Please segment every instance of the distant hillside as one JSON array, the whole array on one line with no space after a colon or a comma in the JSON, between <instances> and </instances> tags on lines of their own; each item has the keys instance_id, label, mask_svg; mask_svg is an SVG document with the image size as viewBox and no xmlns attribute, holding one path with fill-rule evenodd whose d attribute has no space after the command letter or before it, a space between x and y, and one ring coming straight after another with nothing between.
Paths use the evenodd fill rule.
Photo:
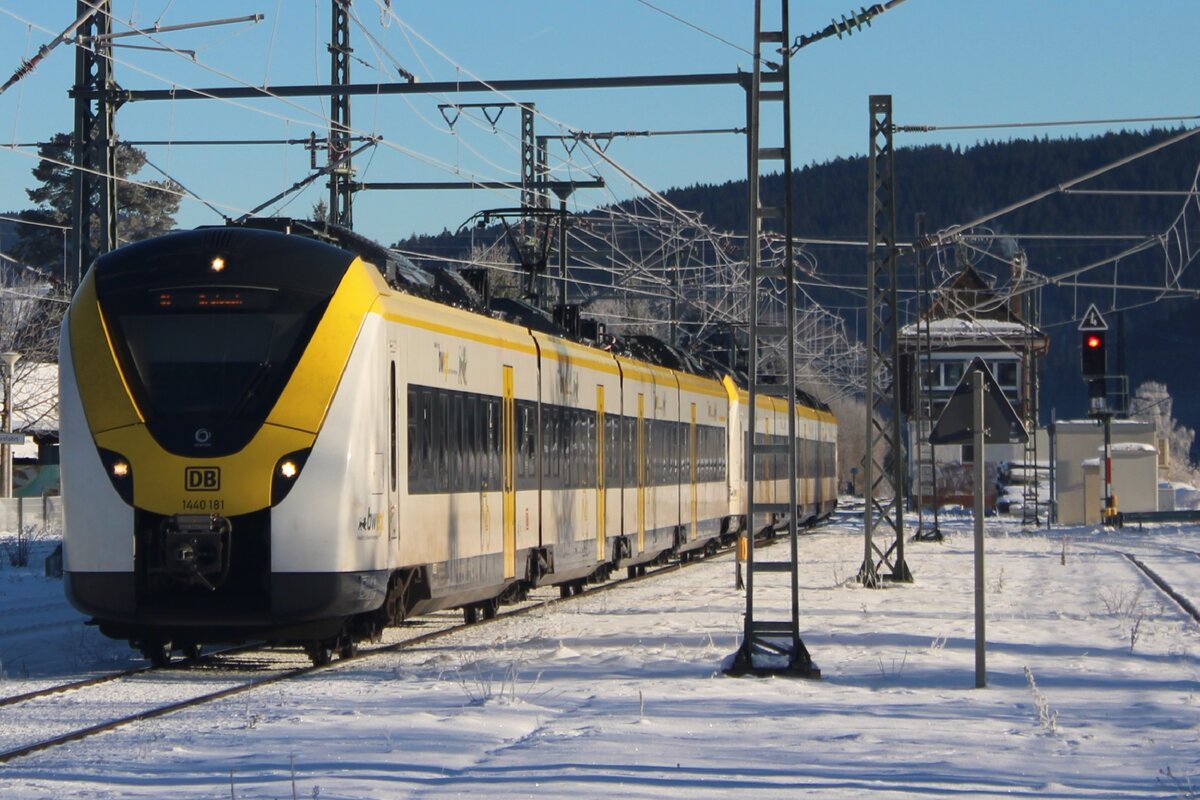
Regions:
<instances>
[{"instance_id":1,"label":"distant hillside","mask_svg":"<svg viewBox=\"0 0 1200 800\"><path fill-rule=\"evenodd\" d=\"M1041 295L1040 322L1052 337L1050 354L1043 362L1043 421L1083 416L1085 387L1078 375L1078 344L1075 320L1092 301L1108 316L1115 340L1118 326L1124 331L1124 364L1132 388L1149 379L1165 383L1174 399L1177 419L1188 427L1200 430L1200 368L1194 355L1200 345L1200 299L1154 301L1150 292L1112 292L1112 282L1146 284L1163 280L1163 253L1156 249L1122 259L1118 266L1091 270L1079 280L1111 288L1046 288ZM1151 146L1175 132L1124 132L1083 139L1040 139L984 144L965 149L931 146L898 148L895 158L898 236L902 242L915 238L915 214L926 215L926 230L933 231L973 219ZM990 226L994 232L1016 234L1018 238L988 247L998 258L976 256L978 268L1002 283L1010 278L1006 259L1018 246L1026 253L1030 271L1053 276L1087 265L1132 245L1135 241L1031 238L1053 234L1146 236L1165 232L1183 207L1184 198L1058 194L1002 217ZM809 166L793 172L795 233L801 238L865 241L868 191L866 158L854 158ZM1190 188L1200 159L1200 141L1193 139L1158 152L1086 183L1088 189L1184 190ZM829 285L864 285L867 259L863 247L809 245L818 267L805 289L815 302L833 308L862 307L862 296ZM745 231L745 182L672 188L662 193L677 206L701 213L704 221L718 230ZM446 234L417 237L398 244L417 251L460 257L469 249L469 236ZM779 202L784 178L777 174L762 180L763 203ZM901 264L901 284L915 287L916 263L911 258ZM1184 271L1182 284L1200 290L1200 266ZM954 270L953 249L943 251L944 275ZM1193 448L1192 460L1200 460L1200 448ZM1113 307L1134 307L1120 314ZM1114 352L1112 368L1122 359Z\"/></svg>"}]
</instances>

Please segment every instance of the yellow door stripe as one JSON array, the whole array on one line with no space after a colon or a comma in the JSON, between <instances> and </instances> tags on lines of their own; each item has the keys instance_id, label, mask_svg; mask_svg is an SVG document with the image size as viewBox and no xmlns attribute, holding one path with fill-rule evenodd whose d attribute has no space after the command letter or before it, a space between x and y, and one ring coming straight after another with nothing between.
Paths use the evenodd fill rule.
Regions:
<instances>
[{"instance_id":1,"label":"yellow door stripe","mask_svg":"<svg viewBox=\"0 0 1200 800\"><path fill-rule=\"evenodd\" d=\"M637 406L636 450L637 468L637 517L638 539L638 553L643 552L645 547L645 449L644 416L644 395L639 392Z\"/></svg>"},{"instance_id":2,"label":"yellow door stripe","mask_svg":"<svg viewBox=\"0 0 1200 800\"><path fill-rule=\"evenodd\" d=\"M597 490L596 494L597 510L597 561L606 561L606 507L605 428L604 389L603 385L597 385L597 391L596 430L597 434L596 443L596 480Z\"/></svg>"},{"instance_id":3,"label":"yellow door stripe","mask_svg":"<svg viewBox=\"0 0 1200 800\"><path fill-rule=\"evenodd\" d=\"M695 403L691 403L689 432L690 442L690 465L689 476L690 490L691 540L698 538L698 498L697 475L698 471L697 456L698 452L697 431L697 407Z\"/></svg>"},{"instance_id":4,"label":"yellow door stripe","mask_svg":"<svg viewBox=\"0 0 1200 800\"><path fill-rule=\"evenodd\" d=\"M505 578L514 578L516 573L515 554L516 547L515 460L515 399L513 367L504 364L503 373L501 420L502 433L503 509L503 566Z\"/></svg>"}]
</instances>

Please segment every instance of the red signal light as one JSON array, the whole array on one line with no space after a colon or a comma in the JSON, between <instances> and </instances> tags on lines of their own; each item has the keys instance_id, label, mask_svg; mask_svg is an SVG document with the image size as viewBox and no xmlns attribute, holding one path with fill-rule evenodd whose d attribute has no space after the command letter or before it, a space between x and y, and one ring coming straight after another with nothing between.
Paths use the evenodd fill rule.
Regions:
<instances>
[{"instance_id":1,"label":"red signal light","mask_svg":"<svg viewBox=\"0 0 1200 800\"><path fill-rule=\"evenodd\" d=\"M1102 347L1103 343L1103 340L1099 335L1091 334L1086 337L1085 344L1090 349L1096 349Z\"/></svg>"}]
</instances>

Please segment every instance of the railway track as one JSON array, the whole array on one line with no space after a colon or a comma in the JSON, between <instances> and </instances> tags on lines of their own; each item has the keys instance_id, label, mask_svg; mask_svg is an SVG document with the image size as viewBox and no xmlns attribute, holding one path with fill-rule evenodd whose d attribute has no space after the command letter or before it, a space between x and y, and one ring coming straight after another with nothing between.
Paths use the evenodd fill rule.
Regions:
<instances>
[{"instance_id":1,"label":"railway track","mask_svg":"<svg viewBox=\"0 0 1200 800\"><path fill-rule=\"evenodd\" d=\"M300 648L235 647L165 667L146 666L78 681L68 682L0 700L0 705L16 709L40 721L35 730L11 725L0 730L0 764L95 735L308 675L318 670L335 669L345 664L422 645L476 626L490 624L600 593L614 590L684 568L689 564L729 555L734 548L724 548L704 557L697 553L686 560L648 568L638 574L587 586L582 592L561 593L552 586L537 590L525 601L498 613L494 618L465 624L457 614L452 622L448 612L423 617L401 627L387 629L383 643L363 646L355 655L315 667ZM779 537L768 543L787 541Z\"/></svg>"},{"instance_id":2,"label":"railway track","mask_svg":"<svg viewBox=\"0 0 1200 800\"><path fill-rule=\"evenodd\" d=\"M1143 573L1165 594L1169 597L1198 623L1200 623L1200 609L1188 598L1177 590L1167 581L1132 553L1124 552L1121 554ZM1200 555L1190 551L1185 551L1199 557Z\"/></svg>"}]
</instances>

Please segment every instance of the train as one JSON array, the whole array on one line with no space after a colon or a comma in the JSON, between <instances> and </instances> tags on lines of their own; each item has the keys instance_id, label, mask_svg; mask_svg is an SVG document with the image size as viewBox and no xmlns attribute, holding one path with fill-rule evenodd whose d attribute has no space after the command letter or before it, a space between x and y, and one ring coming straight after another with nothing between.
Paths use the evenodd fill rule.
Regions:
<instances>
[{"instance_id":1,"label":"train","mask_svg":"<svg viewBox=\"0 0 1200 800\"><path fill-rule=\"evenodd\" d=\"M414 616L455 608L471 623L543 585L570 594L618 569L635 575L654 563L713 550L745 530L748 395L744 378L648 337L618 337L561 325L526 302L486 296L454 269L428 269L347 230L283 218L173 232L121 247L98 258L82 279L61 327L60 404L64 579L67 598L110 638L124 639L156 665L214 644L257 641L302 646L315 665L354 654L357 645ZM789 399L758 394L758 438L786 443L789 412L797 419L797 522L808 524L828 516L836 506L836 419L828 408L806 396ZM786 459L772 458L757 469L757 497L787 499Z\"/></svg>"}]
</instances>

